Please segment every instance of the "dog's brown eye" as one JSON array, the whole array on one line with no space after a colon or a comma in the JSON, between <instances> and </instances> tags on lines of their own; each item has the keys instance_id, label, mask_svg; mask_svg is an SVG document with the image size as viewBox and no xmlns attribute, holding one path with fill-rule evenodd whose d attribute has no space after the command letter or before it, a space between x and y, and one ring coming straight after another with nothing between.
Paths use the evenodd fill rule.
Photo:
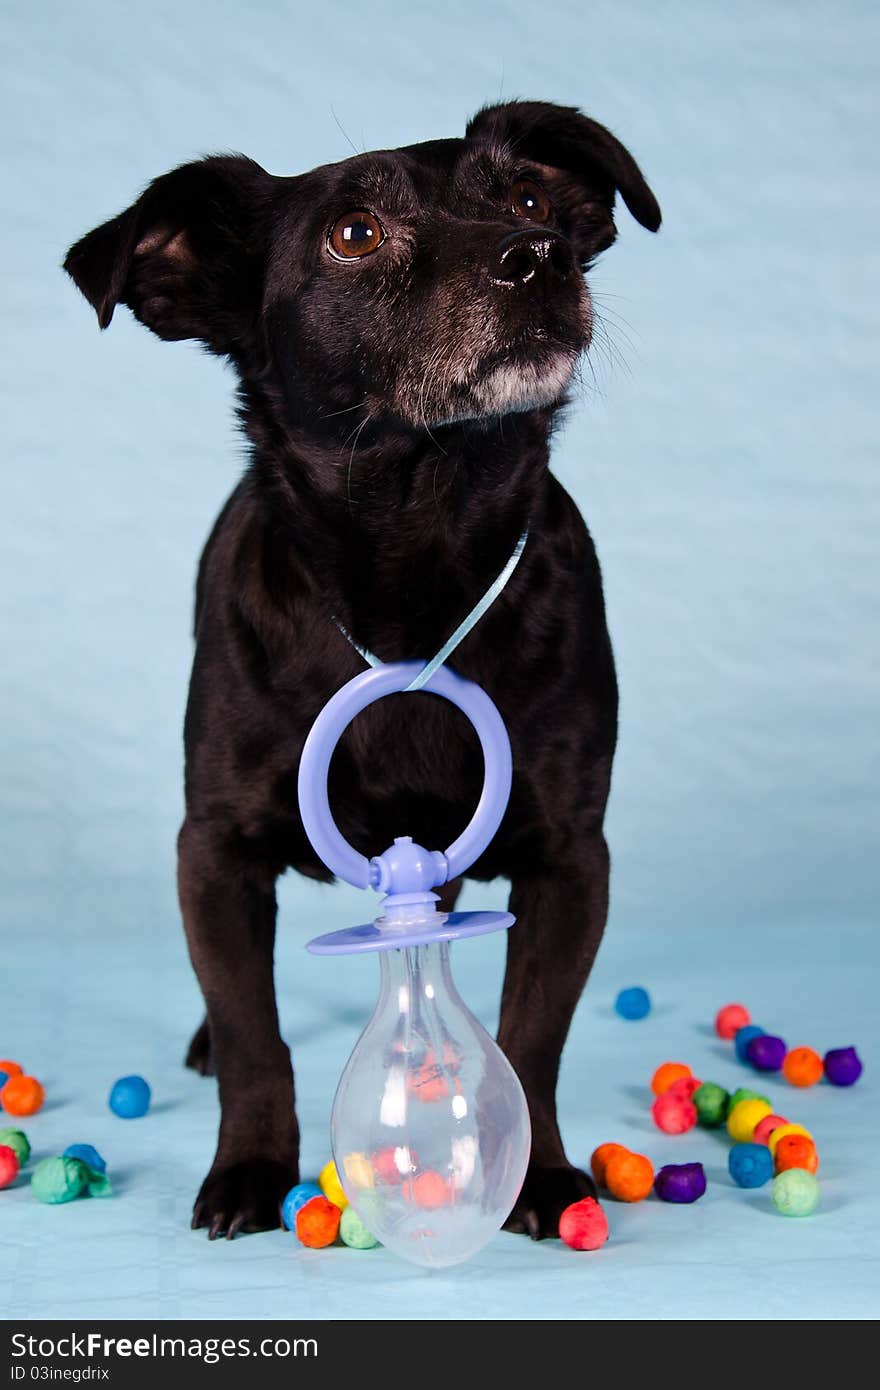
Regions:
<instances>
[{"instance_id":1,"label":"dog's brown eye","mask_svg":"<svg viewBox=\"0 0 880 1390\"><path fill-rule=\"evenodd\" d=\"M518 216L540 223L545 223L549 220L553 210L552 205L546 193L536 184L528 180L519 180L513 184L511 191L511 210Z\"/></svg>"},{"instance_id":2,"label":"dog's brown eye","mask_svg":"<svg viewBox=\"0 0 880 1390\"><path fill-rule=\"evenodd\" d=\"M385 238L384 230L376 217L368 212L359 211L340 218L333 227L328 238L328 248L334 256L340 259L353 259L360 258L373 252L381 245Z\"/></svg>"}]
</instances>

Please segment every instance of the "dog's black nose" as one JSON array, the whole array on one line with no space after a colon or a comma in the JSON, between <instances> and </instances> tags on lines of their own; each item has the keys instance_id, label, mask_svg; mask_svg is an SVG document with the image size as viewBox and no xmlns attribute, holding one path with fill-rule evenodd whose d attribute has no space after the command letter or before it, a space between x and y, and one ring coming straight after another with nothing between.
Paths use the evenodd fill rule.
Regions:
<instances>
[{"instance_id":1,"label":"dog's black nose","mask_svg":"<svg viewBox=\"0 0 880 1390\"><path fill-rule=\"evenodd\" d=\"M498 243L490 267L491 277L494 283L510 287L527 283L535 279L566 275L570 272L573 264L569 244L558 232L544 228L533 228L509 234Z\"/></svg>"}]
</instances>

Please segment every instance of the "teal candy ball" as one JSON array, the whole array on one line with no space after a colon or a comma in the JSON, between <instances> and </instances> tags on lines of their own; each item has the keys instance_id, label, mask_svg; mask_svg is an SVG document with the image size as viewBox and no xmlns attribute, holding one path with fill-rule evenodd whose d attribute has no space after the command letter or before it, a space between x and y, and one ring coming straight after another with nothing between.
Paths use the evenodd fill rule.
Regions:
<instances>
[{"instance_id":1,"label":"teal candy ball","mask_svg":"<svg viewBox=\"0 0 880 1390\"><path fill-rule=\"evenodd\" d=\"M343 1211L340 1223L339 1234L344 1244L350 1248L359 1249L369 1249L378 1246L379 1242L367 1229L351 1205Z\"/></svg>"},{"instance_id":2,"label":"teal candy ball","mask_svg":"<svg viewBox=\"0 0 880 1390\"><path fill-rule=\"evenodd\" d=\"M813 1174L803 1169L792 1168L779 1173L773 1180L771 1191L772 1199L775 1207L782 1215L795 1217L810 1216L815 1210L819 1201L819 1182Z\"/></svg>"},{"instance_id":3,"label":"teal candy ball","mask_svg":"<svg viewBox=\"0 0 880 1390\"><path fill-rule=\"evenodd\" d=\"M61 1204L73 1200L83 1192L88 1183L88 1174L85 1165L76 1158L53 1157L42 1160L34 1170L31 1182L31 1190L36 1199L47 1204Z\"/></svg>"}]
</instances>

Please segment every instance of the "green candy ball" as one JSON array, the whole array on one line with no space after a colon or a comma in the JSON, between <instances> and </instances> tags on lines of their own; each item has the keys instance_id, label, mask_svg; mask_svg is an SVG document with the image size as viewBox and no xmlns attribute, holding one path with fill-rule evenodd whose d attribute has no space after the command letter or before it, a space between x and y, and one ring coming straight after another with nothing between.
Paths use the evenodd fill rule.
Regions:
<instances>
[{"instance_id":1,"label":"green candy ball","mask_svg":"<svg viewBox=\"0 0 880 1390\"><path fill-rule=\"evenodd\" d=\"M815 1210L819 1201L819 1184L814 1174L805 1170L792 1168L779 1173L773 1180L771 1188L772 1201L780 1214L793 1217L810 1216Z\"/></svg>"},{"instance_id":2,"label":"green candy ball","mask_svg":"<svg viewBox=\"0 0 880 1390\"><path fill-rule=\"evenodd\" d=\"M24 1167L30 1158L31 1148L28 1139L22 1131L12 1128L0 1129L0 1145L8 1147L15 1153L20 1167Z\"/></svg>"},{"instance_id":3,"label":"green candy ball","mask_svg":"<svg viewBox=\"0 0 880 1390\"><path fill-rule=\"evenodd\" d=\"M68 1202L78 1197L88 1185L88 1170L82 1162L74 1158L52 1157L43 1160L35 1167L31 1182L31 1190L36 1199L47 1204L59 1204Z\"/></svg>"},{"instance_id":4,"label":"green candy ball","mask_svg":"<svg viewBox=\"0 0 880 1390\"><path fill-rule=\"evenodd\" d=\"M340 1223L339 1234L344 1244L350 1248L359 1249L369 1249L378 1246L379 1242L367 1229L350 1204L343 1212Z\"/></svg>"},{"instance_id":5,"label":"green candy ball","mask_svg":"<svg viewBox=\"0 0 880 1390\"><path fill-rule=\"evenodd\" d=\"M693 1093L691 1100L697 1110L699 1124L706 1127L714 1127L722 1125L728 1114L730 1097L727 1090L713 1082L705 1082Z\"/></svg>"},{"instance_id":6,"label":"green candy ball","mask_svg":"<svg viewBox=\"0 0 880 1390\"><path fill-rule=\"evenodd\" d=\"M772 1106L769 1098L748 1088L739 1088L729 1097L728 1110L729 1114L739 1102L749 1099L759 1100L767 1104Z\"/></svg>"}]
</instances>

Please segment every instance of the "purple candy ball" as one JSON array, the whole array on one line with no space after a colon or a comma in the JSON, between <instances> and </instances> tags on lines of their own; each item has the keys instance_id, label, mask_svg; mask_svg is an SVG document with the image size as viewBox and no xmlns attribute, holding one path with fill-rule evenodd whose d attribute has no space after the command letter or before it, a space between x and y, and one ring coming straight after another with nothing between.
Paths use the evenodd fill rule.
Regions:
<instances>
[{"instance_id":1,"label":"purple candy ball","mask_svg":"<svg viewBox=\"0 0 880 1390\"><path fill-rule=\"evenodd\" d=\"M830 1083L837 1086L849 1086L855 1083L862 1074L863 1066L854 1046L840 1049L833 1049L826 1053L824 1060L825 1075Z\"/></svg>"},{"instance_id":2,"label":"purple candy ball","mask_svg":"<svg viewBox=\"0 0 880 1390\"><path fill-rule=\"evenodd\" d=\"M763 1034L754 1038L749 1042L746 1050L748 1060L758 1071L776 1072L781 1070L788 1049L785 1041L777 1036Z\"/></svg>"},{"instance_id":3,"label":"purple candy ball","mask_svg":"<svg viewBox=\"0 0 880 1390\"><path fill-rule=\"evenodd\" d=\"M680 1204L691 1203L699 1199L706 1191L706 1178L702 1163L691 1163L679 1165L666 1165L657 1172L654 1185L656 1194L662 1201Z\"/></svg>"}]
</instances>

